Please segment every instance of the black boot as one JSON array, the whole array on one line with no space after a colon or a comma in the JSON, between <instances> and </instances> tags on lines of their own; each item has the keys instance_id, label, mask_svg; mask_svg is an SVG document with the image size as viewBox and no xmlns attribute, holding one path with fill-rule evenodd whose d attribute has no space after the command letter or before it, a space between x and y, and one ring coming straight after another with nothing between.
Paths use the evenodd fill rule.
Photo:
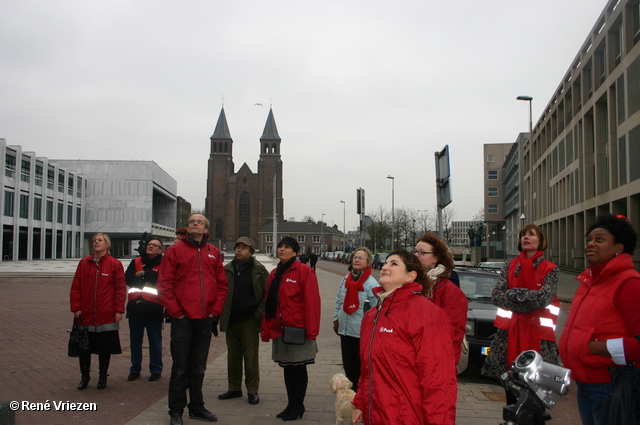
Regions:
<instances>
[{"instance_id":1,"label":"black boot","mask_svg":"<svg viewBox=\"0 0 640 425\"><path fill-rule=\"evenodd\" d=\"M305 411L304 403L308 382L308 375L306 365L296 366L292 367L293 371L293 380L292 397L290 401L291 406L286 414L282 416L283 421L289 421L296 420L302 417Z\"/></svg>"},{"instance_id":2,"label":"black boot","mask_svg":"<svg viewBox=\"0 0 640 425\"><path fill-rule=\"evenodd\" d=\"M79 361L81 374L81 380L78 386L78 390L83 390L87 387L90 380L90 373L91 359L90 354L84 354L79 357Z\"/></svg>"},{"instance_id":3,"label":"black boot","mask_svg":"<svg viewBox=\"0 0 640 425\"><path fill-rule=\"evenodd\" d=\"M288 414L291 408L294 397L295 378L293 368L292 366L286 366L282 369L284 369L284 377L285 385L287 393L288 403L286 407L283 411L276 415L277 418L282 418Z\"/></svg>"},{"instance_id":4,"label":"black boot","mask_svg":"<svg viewBox=\"0 0 640 425\"><path fill-rule=\"evenodd\" d=\"M97 386L97 389L104 389L107 384L107 379L108 373L107 373L110 361L110 354L99 354L99 378Z\"/></svg>"}]
</instances>

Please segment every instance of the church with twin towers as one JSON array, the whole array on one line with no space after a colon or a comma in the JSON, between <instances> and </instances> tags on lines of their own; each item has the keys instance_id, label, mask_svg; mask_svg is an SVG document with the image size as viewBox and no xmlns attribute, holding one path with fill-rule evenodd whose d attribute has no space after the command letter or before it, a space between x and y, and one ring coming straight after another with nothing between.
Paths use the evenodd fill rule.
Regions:
<instances>
[{"instance_id":1,"label":"church with twin towers","mask_svg":"<svg viewBox=\"0 0 640 425\"><path fill-rule=\"evenodd\" d=\"M272 109L270 108L264 129L257 147L260 151L257 170L255 174L245 162L236 173L233 158L233 142L223 106L214 131L210 139L210 153L207 170L207 191L205 203L205 215L210 222L209 241L223 250L232 250L236 240L240 237L247 236L254 240L255 245L260 247L258 231L273 220L274 196L278 222L282 221L283 213L281 143Z\"/></svg>"}]
</instances>

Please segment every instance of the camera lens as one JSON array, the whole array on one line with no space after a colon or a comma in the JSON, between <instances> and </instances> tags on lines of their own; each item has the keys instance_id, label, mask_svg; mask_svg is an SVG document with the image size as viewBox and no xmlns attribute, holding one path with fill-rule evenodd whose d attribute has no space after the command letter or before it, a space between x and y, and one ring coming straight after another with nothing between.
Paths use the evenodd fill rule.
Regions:
<instances>
[{"instance_id":1,"label":"camera lens","mask_svg":"<svg viewBox=\"0 0 640 425\"><path fill-rule=\"evenodd\" d=\"M523 353L516 359L516 363L517 367L523 368L529 365L535 358L535 351L527 351Z\"/></svg>"}]
</instances>

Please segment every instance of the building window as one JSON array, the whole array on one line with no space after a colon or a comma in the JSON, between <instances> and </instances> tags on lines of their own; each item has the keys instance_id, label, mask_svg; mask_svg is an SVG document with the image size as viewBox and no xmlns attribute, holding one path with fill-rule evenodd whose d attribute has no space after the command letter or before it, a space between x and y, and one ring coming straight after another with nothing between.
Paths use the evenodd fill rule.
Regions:
<instances>
[{"instance_id":1,"label":"building window","mask_svg":"<svg viewBox=\"0 0 640 425\"><path fill-rule=\"evenodd\" d=\"M73 209L72 205L67 205L67 223L68 225L72 225L73 221L72 222L73 214Z\"/></svg>"},{"instance_id":2,"label":"building window","mask_svg":"<svg viewBox=\"0 0 640 425\"><path fill-rule=\"evenodd\" d=\"M47 222L52 222L53 220L53 202L52 200L48 200L46 201L45 218Z\"/></svg>"},{"instance_id":3,"label":"building window","mask_svg":"<svg viewBox=\"0 0 640 425\"><path fill-rule=\"evenodd\" d=\"M623 49L623 44L622 25L620 25L614 29L612 35L611 33L612 39L614 60L614 64L617 66L621 62Z\"/></svg>"},{"instance_id":4,"label":"building window","mask_svg":"<svg viewBox=\"0 0 640 425\"><path fill-rule=\"evenodd\" d=\"M320 243L320 235L313 235L313 243Z\"/></svg>"},{"instance_id":5,"label":"building window","mask_svg":"<svg viewBox=\"0 0 640 425\"><path fill-rule=\"evenodd\" d=\"M42 198L34 198L34 205L33 216L34 220L41 220Z\"/></svg>"},{"instance_id":6,"label":"building window","mask_svg":"<svg viewBox=\"0 0 640 425\"><path fill-rule=\"evenodd\" d=\"M64 173L60 172L58 178L58 192L63 193L64 187Z\"/></svg>"},{"instance_id":7,"label":"building window","mask_svg":"<svg viewBox=\"0 0 640 425\"><path fill-rule=\"evenodd\" d=\"M498 170L488 170L487 179L490 180L498 180L499 176L499 174Z\"/></svg>"},{"instance_id":8,"label":"building window","mask_svg":"<svg viewBox=\"0 0 640 425\"><path fill-rule=\"evenodd\" d=\"M498 187L488 187L488 197L497 197L499 196L499 192Z\"/></svg>"},{"instance_id":9,"label":"building window","mask_svg":"<svg viewBox=\"0 0 640 425\"><path fill-rule=\"evenodd\" d=\"M19 216L21 218L28 218L29 200L29 196L24 194L20 195Z\"/></svg>"},{"instance_id":10,"label":"building window","mask_svg":"<svg viewBox=\"0 0 640 425\"><path fill-rule=\"evenodd\" d=\"M499 207L497 203L491 203L489 204L488 205L488 209L487 213L490 214L498 214L499 212Z\"/></svg>"},{"instance_id":11,"label":"building window","mask_svg":"<svg viewBox=\"0 0 640 425\"><path fill-rule=\"evenodd\" d=\"M492 155L487 155L487 162L491 163L495 162L495 155L490 154Z\"/></svg>"},{"instance_id":12,"label":"building window","mask_svg":"<svg viewBox=\"0 0 640 425\"><path fill-rule=\"evenodd\" d=\"M40 186L42 186L43 180L43 166L41 165L36 165L35 174L35 185Z\"/></svg>"},{"instance_id":13,"label":"building window","mask_svg":"<svg viewBox=\"0 0 640 425\"><path fill-rule=\"evenodd\" d=\"M68 195L74 196L73 195L73 190L74 180L73 175L70 175L68 178Z\"/></svg>"},{"instance_id":14,"label":"building window","mask_svg":"<svg viewBox=\"0 0 640 425\"><path fill-rule=\"evenodd\" d=\"M297 242L300 243L304 243L305 241L305 237L307 236L303 235L297 235Z\"/></svg>"},{"instance_id":15,"label":"building window","mask_svg":"<svg viewBox=\"0 0 640 425\"><path fill-rule=\"evenodd\" d=\"M273 241L273 235L265 235L265 241L268 243L272 243Z\"/></svg>"},{"instance_id":16,"label":"building window","mask_svg":"<svg viewBox=\"0 0 640 425\"><path fill-rule=\"evenodd\" d=\"M31 163L30 162L26 160L22 160L21 167L21 181L27 182L31 181L30 180Z\"/></svg>"},{"instance_id":17,"label":"building window","mask_svg":"<svg viewBox=\"0 0 640 425\"><path fill-rule=\"evenodd\" d=\"M217 219L215 225L215 232L214 237L218 239L222 239L223 235L223 223L221 219Z\"/></svg>"},{"instance_id":18,"label":"building window","mask_svg":"<svg viewBox=\"0 0 640 425\"><path fill-rule=\"evenodd\" d=\"M640 2L638 2L632 6L631 17L632 15L632 29L634 36L634 44L640 41Z\"/></svg>"},{"instance_id":19,"label":"building window","mask_svg":"<svg viewBox=\"0 0 640 425\"><path fill-rule=\"evenodd\" d=\"M82 178L78 177L77 180L77 187L76 196L80 198L81 196L82 198L82 186L83 182Z\"/></svg>"},{"instance_id":20,"label":"building window","mask_svg":"<svg viewBox=\"0 0 640 425\"><path fill-rule=\"evenodd\" d=\"M249 195L245 190L240 197L238 214L239 216L239 232L238 236L241 237L245 236L250 237L250 199Z\"/></svg>"},{"instance_id":21,"label":"building window","mask_svg":"<svg viewBox=\"0 0 640 425\"><path fill-rule=\"evenodd\" d=\"M4 215L6 216L13 217L14 213L15 192L4 191Z\"/></svg>"},{"instance_id":22,"label":"building window","mask_svg":"<svg viewBox=\"0 0 640 425\"><path fill-rule=\"evenodd\" d=\"M76 207L76 225L79 226L81 225L81 211L82 211L80 207Z\"/></svg>"},{"instance_id":23,"label":"building window","mask_svg":"<svg viewBox=\"0 0 640 425\"><path fill-rule=\"evenodd\" d=\"M47 189L52 189L54 188L55 180L55 173L54 169L48 169L47 176Z\"/></svg>"},{"instance_id":24,"label":"building window","mask_svg":"<svg viewBox=\"0 0 640 425\"><path fill-rule=\"evenodd\" d=\"M16 157L8 153L6 154L5 163L5 176L10 177L15 177L16 161Z\"/></svg>"},{"instance_id":25,"label":"building window","mask_svg":"<svg viewBox=\"0 0 640 425\"><path fill-rule=\"evenodd\" d=\"M63 224L63 218L64 206L62 202L59 202L57 205L57 223Z\"/></svg>"}]
</instances>

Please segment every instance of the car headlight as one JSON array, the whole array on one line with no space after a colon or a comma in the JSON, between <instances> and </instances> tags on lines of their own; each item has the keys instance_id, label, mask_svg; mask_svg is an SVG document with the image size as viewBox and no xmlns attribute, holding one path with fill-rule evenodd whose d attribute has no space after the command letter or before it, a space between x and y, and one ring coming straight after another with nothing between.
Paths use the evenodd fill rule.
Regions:
<instances>
[{"instance_id":1,"label":"car headlight","mask_svg":"<svg viewBox=\"0 0 640 425\"><path fill-rule=\"evenodd\" d=\"M471 320L468 320L466 323L465 335L472 336L476 335L475 334L475 321Z\"/></svg>"}]
</instances>

